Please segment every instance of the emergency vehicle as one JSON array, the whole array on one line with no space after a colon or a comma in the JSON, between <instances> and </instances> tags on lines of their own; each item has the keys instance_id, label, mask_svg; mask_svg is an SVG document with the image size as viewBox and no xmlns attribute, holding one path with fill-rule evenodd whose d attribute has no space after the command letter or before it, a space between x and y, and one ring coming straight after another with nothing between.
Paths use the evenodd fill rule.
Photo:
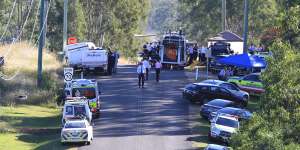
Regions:
<instances>
[{"instance_id":1,"label":"emergency vehicle","mask_svg":"<svg viewBox=\"0 0 300 150\"><path fill-rule=\"evenodd\" d=\"M73 98L68 98L65 103L63 108L62 119L62 124L64 125L68 120L77 119L85 119L90 122L92 121L92 115L91 111L89 107L88 101L86 98L82 97L71 97Z\"/></svg>"},{"instance_id":2,"label":"emergency vehicle","mask_svg":"<svg viewBox=\"0 0 300 150\"><path fill-rule=\"evenodd\" d=\"M185 67L187 61L186 46L186 41L185 36L182 31L181 29L179 32L172 32L170 31L164 35L160 46L159 54L161 62L164 68L170 68L171 66L181 68Z\"/></svg>"},{"instance_id":3,"label":"emergency vehicle","mask_svg":"<svg viewBox=\"0 0 300 150\"><path fill-rule=\"evenodd\" d=\"M61 140L62 144L68 143L73 142L71 143L78 142L84 142L89 145L90 145L93 139L93 128L92 126L88 121L83 119L84 120L70 120L65 123L63 129L62 127L61 136Z\"/></svg>"},{"instance_id":4,"label":"emergency vehicle","mask_svg":"<svg viewBox=\"0 0 300 150\"><path fill-rule=\"evenodd\" d=\"M65 95L68 97L83 97L87 98L89 106L94 117L98 118L100 115L100 95L101 93L97 83L96 80L84 79L74 79L71 84L70 86L65 88Z\"/></svg>"}]
</instances>

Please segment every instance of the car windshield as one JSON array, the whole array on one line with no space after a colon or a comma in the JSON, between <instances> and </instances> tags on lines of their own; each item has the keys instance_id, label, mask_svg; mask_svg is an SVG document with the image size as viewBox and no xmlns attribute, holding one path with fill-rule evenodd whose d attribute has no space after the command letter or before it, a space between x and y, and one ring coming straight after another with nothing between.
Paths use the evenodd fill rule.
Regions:
<instances>
[{"instance_id":1,"label":"car windshield","mask_svg":"<svg viewBox=\"0 0 300 150\"><path fill-rule=\"evenodd\" d=\"M230 127L237 128L238 128L238 121L233 120L225 118L219 117L216 122L216 124Z\"/></svg>"},{"instance_id":2,"label":"car windshield","mask_svg":"<svg viewBox=\"0 0 300 150\"><path fill-rule=\"evenodd\" d=\"M209 102L206 104L213 106L221 107L225 107L231 104L233 102L222 100L214 100Z\"/></svg>"},{"instance_id":3,"label":"car windshield","mask_svg":"<svg viewBox=\"0 0 300 150\"><path fill-rule=\"evenodd\" d=\"M86 114L85 107L83 106L76 106L74 107L75 115L76 116L81 116L81 115L85 116Z\"/></svg>"},{"instance_id":4,"label":"car windshield","mask_svg":"<svg viewBox=\"0 0 300 150\"><path fill-rule=\"evenodd\" d=\"M65 124L65 128L86 128L86 126L84 122L69 122Z\"/></svg>"},{"instance_id":5,"label":"car windshield","mask_svg":"<svg viewBox=\"0 0 300 150\"><path fill-rule=\"evenodd\" d=\"M190 90L194 90L196 87L196 85L194 84L190 84L186 86L185 89Z\"/></svg>"},{"instance_id":6,"label":"car windshield","mask_svg":"<svg viewBox=\"0 0 300 150\"><path fill-rule=\"evenodd\" d=\"M72 91L72 96L75 97L81 97L83 96L89 99L93 99L96 98L96 93L94 88L74 88Z\"/></svg>"},{"instance_id":7,"label":"car windshield","mask_svg":"<svg viewBox=\"0 0 300 150\"><path fill-rule=\"evenodd\" d=\"M228 107L226 108L222 108L224 109L219 110L219 113L231 114L232 115L237 115L240 111L234 108Z\"/></svg>"}]
</instances>

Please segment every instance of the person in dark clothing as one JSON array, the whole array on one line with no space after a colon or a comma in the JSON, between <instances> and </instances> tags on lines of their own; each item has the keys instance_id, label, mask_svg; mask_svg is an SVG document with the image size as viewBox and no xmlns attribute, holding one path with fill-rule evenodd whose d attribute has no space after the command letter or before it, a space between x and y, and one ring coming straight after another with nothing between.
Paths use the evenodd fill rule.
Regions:
<instances>
[{"instance_id":1,"label":"person in dark clothing","mask_svg":"<svg viewBox=\"0 0 300 150\"><path fill-rule=\"evenodd\" d=\"M115 61L113 57L113 53L111 51L109 47L108 50L108 71L107 69L108 75L112 75L112 71L114 64Z\"/></svg>"},{"instance_id":2,"label":"person in dark clothing","mask_svg":"<svg viewBox=\"0 0 300 150\"><path fill-rule=\"evenodd\" d=\"M193 48L193 60L196 60L198 55L198 45L196 43Z\"/></svg>"}]
</instances>

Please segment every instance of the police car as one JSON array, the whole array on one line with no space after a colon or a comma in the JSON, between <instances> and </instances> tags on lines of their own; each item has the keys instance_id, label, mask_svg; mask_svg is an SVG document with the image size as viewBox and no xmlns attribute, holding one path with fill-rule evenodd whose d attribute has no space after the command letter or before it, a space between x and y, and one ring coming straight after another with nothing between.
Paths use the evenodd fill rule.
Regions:
<instances>
[{"instance_id":1,"label":"police car","mask_svg":"<svg viewBox=\"0 0 300 150\"><path fill-rule=\"evenodd\" d=\"M90 109L93 114L93 116L98 117L100 116L100 95L101 93L98 87L96 80L84 79L77 79L73 80L70 87L65 88L65 92L67 97L86 97L88 100Z\"/></svg>"},{"instance_id":2,"label":"police car","mask_svg":"<svg viewBox=\"0 0 300 150\"><path fill-rule=\"evenodd\" d=\"M62 122L63 126L67 120L74 119L85 119L90 122L91 122L92 118L92 114L89 107L87 99L82 97L71 97L73 98L68 98L65 103L63 109L63 113Z\"/></svg>"},{"instance_id":3,"label":"police car","mask_svg":"<svg viewBox=\"0 0 300 150\"><path fill-rule=\"evenodd\" d=\"M265 92L262 81L260 79L260 74L258 73L254 73L241 77L230 77L227 81L236 85L241 89L248 92L249 94L254 95L259 95Z\"/></svg>"},{"instance_id":4,"label":"police car","mask_svg":"<svg viewBox=\"0 0 300 150\"><path fill-rule=\"evenodd\" d=\"M61 134L61 140L62 144L69 143L80 142L84 142L89 145L90 145L93 139L93 128L88 121L83 119L84 120L69 120L67 121L62 129Z\"/></svg>"},{"instance_id":5,"label":"police car","mask_svg":"<svg viewBox=\"0 0 300 150\"><path fill-rule=\"evenodd\" d=\"M228 142L230 138L233 133L236 133L239 128L239 123L238 118L234 117L230 115L225 114L221 114L217 116L212 120L211 121L211 126L210 130L209 137L211 140L220 140L224 142Z\"/></svg>"}]
</instances>

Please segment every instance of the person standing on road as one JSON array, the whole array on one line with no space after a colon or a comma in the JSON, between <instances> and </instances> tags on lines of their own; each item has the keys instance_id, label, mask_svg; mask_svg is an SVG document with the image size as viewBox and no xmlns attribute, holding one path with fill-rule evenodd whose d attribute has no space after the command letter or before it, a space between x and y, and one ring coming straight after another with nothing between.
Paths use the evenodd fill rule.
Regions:
<instances>
[{"instance_id":1,"label":"person standing on road","mask_svg":"<svg viewBox=\"0 0 300 150\"><path fill-rule=\"evenodd\" d=\"M144 75L146 71L146 69L141 61L138 65L137 69L138 79L138 85L140 89L142 85L142 88L144 88Z\"/></svg>"},{"instance_id":2,"label":"person standing on road","mask_svg":"<svg viewBox=\"0 0 300 150\"><path fill-rule=\"evenodd\" d=\"M114 63L113 60L114 62L113 57L113 55L110 48L108 48L108 71L107 69L108 75L112 75L112 71Z\"/></svg>"},{"instance_id":3,"label":"person standing on road","mask_svg":"<svg viewBox=\"0 0 300 150\"><path fill-rule=\"evenodd\" d=\"M193 48L191 45L188 50L189 52L189 61L188 65L192 64L193 62L193 61L194 57L193 59L194 53L193 55L194 51L193 53Z\"/></svg>"},{"instance_id":4,"label":"person standing on road","mask_svg":"<svg viewBox=\"0 0 300 150\"><path fill-rule=\"evenodd\" d=\"M160 78L160 73L162 66L161 62L159 61L161 60L157 60L155 64L156 76L156 81L159 82Z\"/></svg>"},{"instance_id":5,"label":"person standing on road","mask_svg":"<svg viewBox=\"0 0 300 150\"><path fill-rule=\"evenodd\" d=\"M224 79L226 75L226 68L224 69L225 68L221 69L218 75L218 79L224 81Z\"/></svg>"},{"instance_id":6,"label":"person standing on road","mask_svg":"<svg viewBox=\"0 0 300 150\"><path fill-rule=\"evenodd\" d=\"M145 80L148 80L149 72L151 68L151 66L148 59L146 58L145 58L142 63L143 63L143 67L144 66L146 70L145 74L146 72L145 76Z\"/></svg>"},{"instance_id":7,"label":"person standing on road","mask_svg":"<svg viewBox=\"0 0 300 150\"><path fill-rule=\"evenodd\" d=\"M113 53L114 59L115 61L114 62L113 73L117 73L117 66L119 57L120 57L118 52L116 49Z\"/></svg>"}]
</instances>

